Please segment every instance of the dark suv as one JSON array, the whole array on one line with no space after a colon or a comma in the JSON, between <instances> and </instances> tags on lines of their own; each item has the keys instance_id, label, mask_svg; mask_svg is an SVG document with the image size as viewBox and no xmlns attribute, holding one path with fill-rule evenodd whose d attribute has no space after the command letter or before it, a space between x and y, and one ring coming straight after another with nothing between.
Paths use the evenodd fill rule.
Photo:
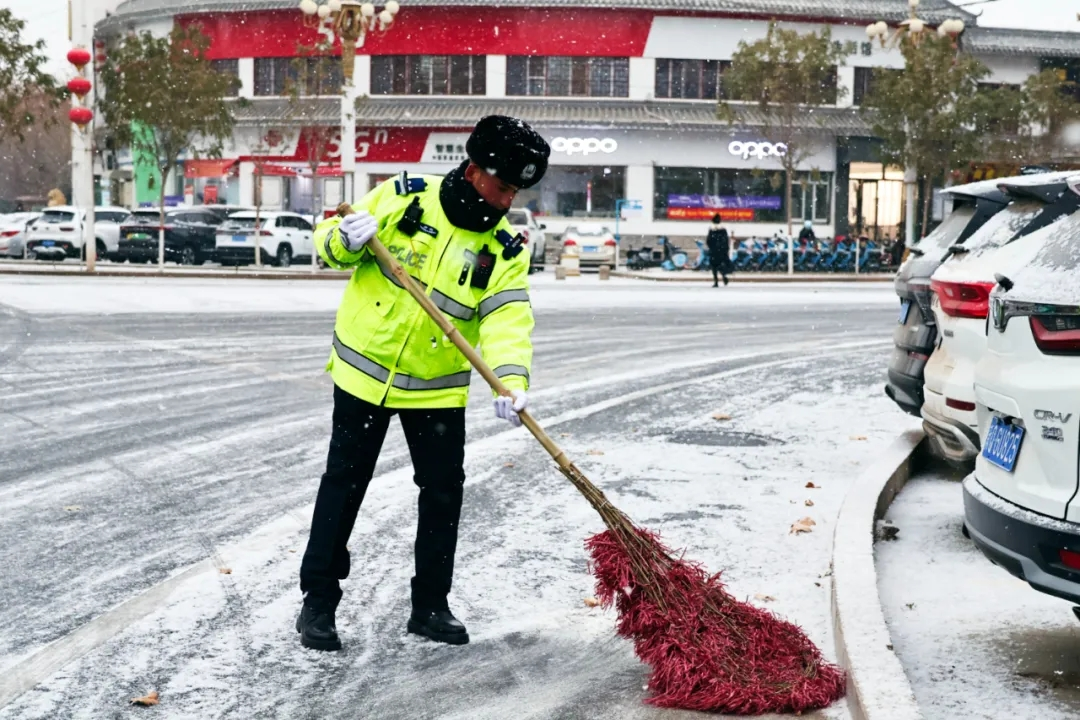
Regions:
<instances>
[{"instance_id":1,"label":"dark suv","mask_svg":"<svg viewBox=\"0 0 1080 720\"><path fill-rule=\"evenodd\" d=\"M953 200L953 211L940 226L910 249L910 257L900 268L893 284L901 303L897 326L894 332L894 351L888 367L888 381L885 393L907 413L920 418L924 399L923 390L925 366L936 345L937 329L931 306L930 277L949 254L952 246L960 246L992 217L1005 208L1010 198L998 187L1005 179L979 182L950 188L945 193Z\"/></svg>"},{"instance_id":2,"label":"dark suv","mask_svg":"<svg viewBox=\"0 0 1080 720\"><path fill-rule=\"evenodd\" d=\"M174 208L166 211L164 228L165 232L165 260L184 265L199 265L214 259L217 227L221 224L222 218L219 214L202 208ZM117 258L121 261L126 259L133 263L142 263L156 261L158 257L159 213L158 209L139 209L121 226Z\"/></svg>"}]
</instances>

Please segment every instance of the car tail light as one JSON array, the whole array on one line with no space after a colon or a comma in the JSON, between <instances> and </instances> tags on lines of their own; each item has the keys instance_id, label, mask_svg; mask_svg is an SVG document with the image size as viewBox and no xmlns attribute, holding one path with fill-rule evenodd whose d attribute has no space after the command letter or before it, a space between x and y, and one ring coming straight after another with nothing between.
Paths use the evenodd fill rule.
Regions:
<instances>
[{"instance_id":1,"label":"car tail light","mask_svg":"<svg viewBox=\"0 0 1080 720\"><path fill-rule=\"evenodd\" d=\"M1080 354L1080 315L1032 315L1029 319L1035 343L1042 352L1048 354Z\"/></svg>"},{"instance_id":2,"label":"car tail light","mask_svg":"<svg viewBox=\"0 0 1080 720\"><path fill-rule=\"evenodd\" d=\"M575 240L569 238L564 240L564 246L576 246L577 244Z\"/></svg>"},{"instance_id":3,"label":"car tail light","mask_svg":"<svg viewBox=\"0 0 1080 720\"><path fill-rule=\"evenodd\" d=\"M604 242L604 245L608 247L615 247L617 242L613 239L609 239Z\"/></svg>"},{"instance_id":4,"label":"car tail light","mask_svg":"<svg viewBox=\"0 0 1080 720\"><path fill-rule=\"evenodd\" d=\"M954 317L985 319L989 313L989 302L990 292L996 287L995 283L975 282L949 282L933 280L931 284L932 291L938 296L942 310L945 314Z\"/></svg>"},{"instance_id":5,"label":"car tail light","mask_svg":"<svg viewBox=\"0 0 1080 720\"><path fill-rule=\"evenodd\" d=\"M63 232L72 232L75 230L74 226L66 225L61 225L60 227L59 225L59 230Z\"/></svg>"},{"instance_id":6,"label":"car tail light","mask_svg":"<svg viewBox=\"0 0 1080 720\"><path fill-rule=\"evenodd\" d=\"M521 232L523 239L523 244L528 244L530 239L530 231L526 229Z\"/></svg>"},{"instance_id":7,"label":"car tail light","mask_svg":"<svg viewBox=\"0 0 1080 720\"><path fill-rule=\"evenodd\" d=\"M974 403L947 397L945 401L946 406L957 410L970 412L976 410L976 405Z\"/></svg>"},{"instance_id":8,"label":"car tail light","mask_svg":"<svg viewBox=\"0 0 1080 720\"><path fill-rule=\"evenodd\" d=\"M259 231L259 235L262 236L272 236L273 232L264 229Z\"/></svg>"},{"instance_id":9,"label":"car tail light","mask_svg":"<svg viewBox=\"0 0 1080 720\"><path fill-rule=\"evenodd\" d=\"M0 237L9 238L19 234L20 230L7 230L0 232Z\"/></svg>"},{"instance_id":10,"label":"car tail light","mask_svg":"<svg viewBox=\"0 0 1080 720\"><path fill-rule=\"evenodd\" d=\"M1080 570L1080 553L1064 549L1059 549L1059 556L1061 561L1065 566L1075 570Z\"/></svg>"}]
</instances>

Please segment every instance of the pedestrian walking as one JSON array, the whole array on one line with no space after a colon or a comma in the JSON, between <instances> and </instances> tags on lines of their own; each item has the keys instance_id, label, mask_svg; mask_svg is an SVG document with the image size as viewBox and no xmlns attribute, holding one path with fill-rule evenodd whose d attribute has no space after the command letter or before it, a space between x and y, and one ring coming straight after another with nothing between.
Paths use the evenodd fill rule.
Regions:
<instances>
[{"instance_id":1,"label":"pedestrian walking","mask_svg":"<svg viewBox=\"0 0 1080 720\"><path fill-rule=\"evenodd\" d=\"M413 464L419 511L408 631L448 644L468 643L466 627L450 612L449 603L464 482L465 412L471 373L467 360L365 245L375 235L419 282L472 346L480 345L485 359L514 395L494 398L494 415L519 427L518 413L527 407L533 321L528 292L529 253L521 235L513 235L505 217L518 191L537 184L546 172L550 148L543 138L522 121L504 116L487 116L476 125L466 144L467 159L444 178L401 174L372 190L344 216L320 222L314 237L318 253L329 266L353 271L338 311L328 369L334 382L334 407L327 465L317 494L310 535L299 574L304 603L296 624L303 646L320 650L340 650L334 615L343 594L339 582L349 576L350 558L347 545L392 417L399 416Z\"/></svg>"},{"instance_id":2,"label":"pedestrian walking","mask_svg":"<svg viewBox=\"0 0 1080 720\"><path fill-rule=\"evenodd\" d=\"M725 287L729 282L728 274L731 272L730 241L727 230L721 227L721 216L717 212L712 219L712 225L708 232L706 243L709 253L710 267L714 282L713 287L719 287L718 274L722 277Z\"/></svg>"}]
</instances>

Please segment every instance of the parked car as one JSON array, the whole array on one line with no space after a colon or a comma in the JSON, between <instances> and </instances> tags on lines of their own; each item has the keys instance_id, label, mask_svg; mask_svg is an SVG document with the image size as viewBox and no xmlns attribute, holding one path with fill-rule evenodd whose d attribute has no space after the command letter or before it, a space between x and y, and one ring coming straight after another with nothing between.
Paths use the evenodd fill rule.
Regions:
<instances>
[{"instance_id":1,"label":"parked car","mask_svg":"<svg viewBox=\"0 0 1080 720\"><path fill-rule=\"evenodd\" d=\"M223 222L231 215L238 212L254 212L255 208L248 206L216 204L197 206L197 209L204 210L208 210L219 216Z\"/></svg>"},{"instance_id":2,"label":"parked car","mask_svg":"<svg viewBox=\"0 0 1080 720\"><path fill-rule=\"evenodd\" d=\"M4 215L0 215L0 256L4 256L16 258L23 258L26 254L26 243L29 227L42 214L37 212L21 212Z\"/></svg>"},{"instance_id":3,"label":"parked car","mask_svg":"<svg viewBox=\"0 0 1080 720\"><path fill-rule=\"evenodd\" d=\"M909 256L899 269L894 282L894 288L900 300L898 323L894 331L894 349L888 368L888 382L884 392L906 412L919 418L923 404L924 369L937 343L937 327L931 307L930 277L948 255L948 248L953 245L961 245L992 217L1007 206L1010 198L998 187L999 180L967 184L950 188L946 193L946 201L953 200L952 212L935 230L911 247Z\"/></svg>"},{"instance_id":4,"label":"parked car","mask_svg":"<svg viewBox=\"0 0 1080 720\"><path fill-rule=\"evenodd\" d=\"M965 529L969 536L990 560L1042 592L1080 604L1080 505L1078 475L1080 440L1080 211L1038 232L1040 247L1028 265L999 274L999 282L991 296L991 321L987 330L987 349L975 370L975 392L979 430L984 442L973 473L964 482Z\"/></svg>"},{"instance_id":5,"label":"parked car","mask_svg":"<svg viewBox=\"0 0 1080 720\"><path fill-rule=\"evenodd\" d=\"M40 259L63 261L67 257L74 258L85 257L82 228L86 212L72 206L47 207L30 227L27 237L27 251ZM97 257L101 259L115 259L118 249L120 224L131 215L129 210L117 206L95 207L94 230Z\"/></svg>"},{"instance_id":6,"label":"parked car","mask_svg":"<svg viewBox=\"0 0 1080 720\"><path fill-rule=\"evenodd\" d=\"M569 227L564 231L562 238L562 247L577 246L579 257L579 263L581 267L607 265L613 269L616 257L616 243L614 235L607 226L596 223L584 223Z\"/></svg>"},{"instance_id":7,"label":"parked car","mask_svg":"<svg viewBox=\"0 0 1080 720\"><path fill-rule=\"evenodd\" d=\"M1012 200L1007 208L995 215L962 246L950 246L949 256L931 276L932 306L939 331L938 345L925 368L924 403L922 410L924 427L942 456L955 463L965 464L975 459L980 447L973 382L974 368L986 349L986 326L989 308L989 297L998 273L1010 274L1027 263L1038 250L1046 235L1035 232L1080 208L1080 196L1070 190L1065 178L1058 175L1034 175L1014 179L1000 186Z\"/></svg>"},{"instance_id":8,"label":"parked car","mask_svg":"<svg viewBox=\"0 0 1080 720\"><path fill-rule=\"evenodd\" d=\"M165 260L183 265L199 265L214 259L216 231L221 222L220 216L210 211L198 208L171 208L165 212ZM127 260L133 263L157 262L159 254L159 239L160 217L158 209L145 208L135 211L121 228L118 255L120 261Z\"/></svg>"},{"instance_id":9,"label":"parked car","mask_svg":"<svg viewBox=\"0 0 1080 720\"><path fill-rule=\"evenodd\" d=\"M258 226L255 211L234 213L218 228L216 236L216 253L219 261L226 265L251 264L255 259L257 233L261 263L287 267L294 262L310 263L314 251L313 240L313 228L309 220L297 213L273 211L260 213Z\"/></svg>"},{"instance_id":10,"label":"parked car","mask_svg":"<svg viewBox=\"0 0 1080 720\"><path fill-rule=\"evenodd\" d=\"M514 208L509 211L507 218L515 233L520 233L525 239L526 244L529 245L531 258L530 273L544 270L546 262L546 225L540 224L530 210L525 208Z\"/></svg>"}]
</instances>

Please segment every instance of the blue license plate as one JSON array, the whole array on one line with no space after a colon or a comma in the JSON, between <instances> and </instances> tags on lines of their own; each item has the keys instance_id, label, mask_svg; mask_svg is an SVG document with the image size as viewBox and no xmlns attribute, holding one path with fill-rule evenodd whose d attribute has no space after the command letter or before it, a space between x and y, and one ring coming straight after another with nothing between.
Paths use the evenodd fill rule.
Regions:
<instances>
[{"instance_id":1,"label":"blue license plate","mask_svg":"<svg viewBox=\"0 0 1080 720\"><path fill-rule=\"evenodd\" d=\"M911 306L911 301L902 301L901 307L898 320L898 323L902 325L906 323L910 312Z\"/></svg>"},{"instance_id":2,"label":"blue license plate","mask_svg":"<svg viewBox=\"0 0 1080 720\"><path fill-rule=\"evenodd\" d=\"M248 236L242 235L232 235L232 241L240 243L246 242Z\"/></svg>"},{"instance_id":3,"label":"blue license plate","mask_svg":"<svg viewBox=\"0 0 1080 720\"><path fill-rule=\"evenodd\" d=\"M598 246L584 246L583 248L583 252L587 252L590 253L595 252L598 250Z\"/></svg>"},{"instance_id":4,"label":"blue license plate","mask_svg":"<svg viewBox=\"0 0 1080 720\"><path fill-rule=\"evenodd\" d=\"M49 240L44 240L46 241L42 241L41 245L47 247L52 247L55 245L55 241Z\"/></svg>"},{"instance_id":5,"label":"blue license plate","mask_svg":"<svg viewBox=\"0 0 1080 720\"><path fill-rule=\"evenodd\" d=\"M1025 432L1023 427L1005 422L999 417L993 417L987 435L983 444L982 455L990 462L1008 472L1013 472L1017 461L1019 451Z\"/></svg>"}]
</instances>

